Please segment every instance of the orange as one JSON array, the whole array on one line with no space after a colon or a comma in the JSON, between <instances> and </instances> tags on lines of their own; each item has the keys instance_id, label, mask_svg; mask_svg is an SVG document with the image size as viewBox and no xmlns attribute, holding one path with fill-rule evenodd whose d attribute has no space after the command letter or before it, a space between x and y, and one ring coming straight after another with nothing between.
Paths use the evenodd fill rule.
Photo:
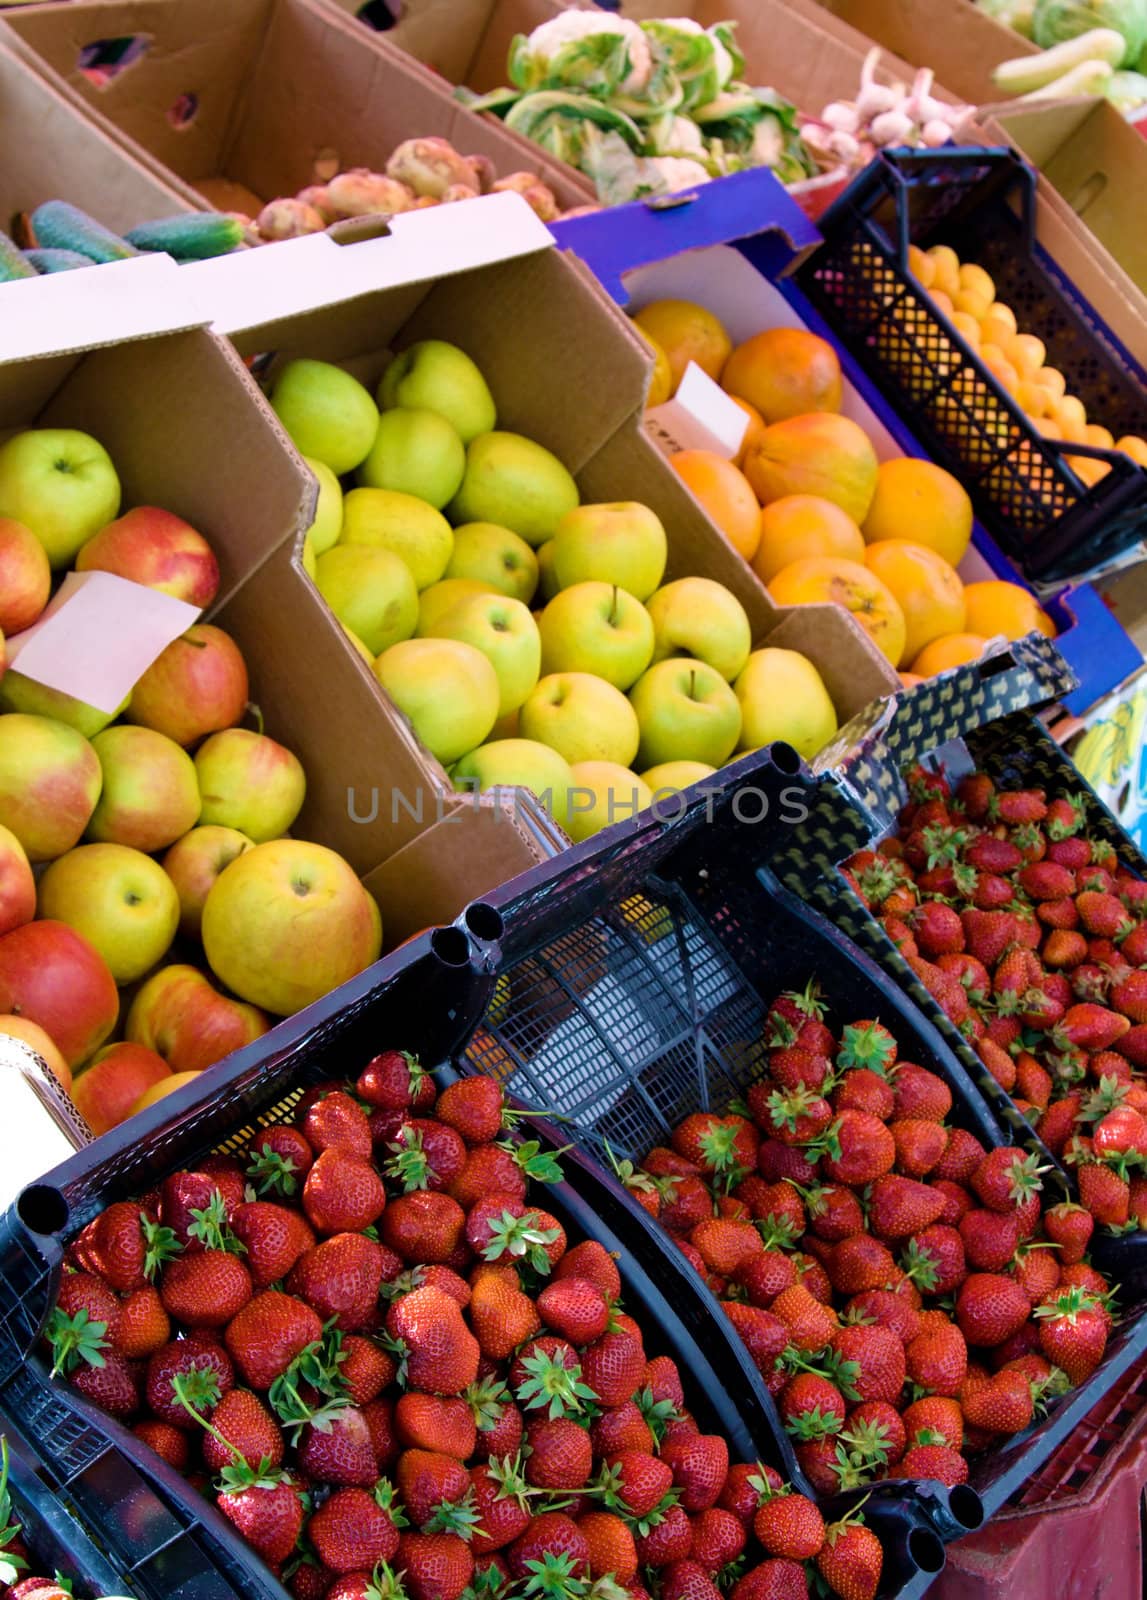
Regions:
<instances>
[{"instance_id":1,"label":"orange","mask_svg":"<svg viewBox=\"0 0 1147 1600\"><path fill-rule=\"evenodd\" d=\"M962 630L965 625L963 586L953 567L932 548L906 540L890 539L870 545L865 552L865 564L887 586L901 607L906 622L906 639L900 664L913 660L932 639Z\"/></svg>"},{"instance_id":2,"label":"orange","mask_svg":"<svg viewBox=\"0 0 1147 1600\"><path fill-rule=\"evenodd\" d=\"M898 676L903 688L911 688L925 681L922 676L914 673L903 671L899 671Z\"/></svg>"},{"instance_id":3,"label":"orange","mask_svg":"<svg viewBox=\"0 0 1147 1600\"><path fill-rule=\"evenodd\" d=\"M981 295L990 306L995 302L996 290L994 281L984 268L974 263L965 263L959 267L959 279L962 290L971 291Z\"/></svg>"},{"instance_id":4,"label":"orange","mask_svg":"<svg viewBox=\"0 0 1147 1600\"><path fill-rule=\"evenodd\" d=\"M1140 466L1147 467L1147 442L1137 436L1122 436L1116 443L1116 448L1126 453Z\"/></svg>"},{"instance_id":5,"label":"orange","mask_svg":"<svg viewBox=\"0 0 1147 1600\"><path fill-rule=\"evenodd\" d=\"M48 1033L37 1024L22 1016L11 1014L0 1015L0 1035L5 1035L19 1039L39 1055L65 1091L70 1093L72 1086L72 1072L65 1058Z\"/></svg>"},{"instance_id":6,"label":"orange","mask_svg":"<svg viewBox=\"0 0 1147 1600\"><path fill-rule=\"evenodd\" d=\"M948 294L953 294L960 289L960 265L959 258L951 247L943 245L936 245L929 248L928 253L934 264L934 281L937 288Z\"/></svg>"},{"instance_id":7,"label":"orange","mask_svg":"<svg viewBox=\"0 0 1147 1600\"><path fill-rule=\"evenodd\" d=\"M749 562L755 556L760 537L760 508L755 494L744 474L734 465L713 452L702 450L687 450L675 453L670 459L671 465L733 547Z\"/></svg>"},{"instance_id":8,"label":"orange","mask_svg":"<svg viewBox=\"0 0 1147 1600\"><path fill-rule=\"evenodd\" d=\"M730 355L721 374L721 385L732 395L746 400L755 407L767 424L812 412L839 412L842 399L842 381L839 361L832 346L818 336L800 328L779 327L763 330L736 348Z\"/></svg>"},{"instance_id":9,"label":"orange","mask_svg":"<svg viewBox=\"0 0 1147 1600\"><path fill-rule=\"evenodd\" d=\"M717 380L732 348L731 341L719 320L704 307L684 300L664 299L649 304L636 313L634 320L642 331L653 339L665 352L671 372L672 392L675 393L688 363L694 360L712 379Z\"/></svg>"},{"instance_id":10,"label":"orange","mask_svg":"<svg viewBox=\"0 0 1147 1600\"><path fill-rule=\"evenodd\" d=\"M850 611L894 667L903 655L906 625L902 610L888 587L863 564L833 557L808 557L800 560L783 569L768 585L770 596L781 606L826 602L839 605Z\"/></svg>"},{"instance_id":11,"label":"orange","mask_svg":"<svg viewBox=\"0 0 1147 1600\"><path fill-rule=\"evenodd\" d=\"M1001 580L987 580L967 585L964 590L966 629L988 638L1001 635L1009 640L1015 640L1033 631L1039 631L1049 637L1056 637L1055 625L1030 592L1021 586Z\"/></svg>"},{"instance_id":12,"label":"orange","mask_svg":"<svg viewBox=\"0 0 1147 1600\"><path fill-rule=\"evenodd\" d=\"M198 1071L189 1070L174 1074L151 1085L141 1096L132 1108L131 1116L141 1112L187 1084L194 1081L202 1074Z\"/></svg>"},{"instance_id":13,"label":"orange","mask_svg":"<svg viewBox=\"0 0 1147 1600\"><path fill-rule=\"evenodd\" d=\"M646 397L646 407L660 406L671 397L674 385L668 356L663 346L638 324L637 331L654 355L654 364L650 379Z\"/></svg>"},{"instance_id":14,"label":"orange","mask_svg":"<svg viewBox=\"0 0 1147 1600\"><path fill-rule=\"evenodd\" d=\"M908 251L908 259L909 271L921 286L926 289L930 288L935 282L935 264L931 257L917 246L910 244Z\"/></svg>"},{"instance_id":15,"label":"orange","mask_svg":"<svg viewBox=\"0 0 1147 1600\"><path fill-rule=\"evenodd\" d=\"M910 672L921 677L931 677L957 666L979 659L987 643L986 637L966 632L955 632L932 640L910 664Z\"/></svg>"},{"instance_id":16,"label":"orange","mask_svg":"<svg viewBox=\"0 0 1147 1600\"><path fill-rule=\"evenodd\" d=\"M1085 429L1085 443L1096 447L1110 449L1114 448L1114 438L1110 431L1101 425L1088 423Z\"/></svg>"},{"instance_id":17,"label":"orange","mask_svg":"<svg viewBox=\"0 0 1147 1600\"><path fill-rule=\"evenodd\" d=\"M1054 398L1062 399L1066 392L1066 380L1061 372L1053 367L1043 366L1033 376L1033 381L1038 384L1051 390Z\"/></svg>"},{"instance_id":18,"label":"orange","mask_svg":"<svg viewBox=\"0 0 1147 1600\"><path fill-rule=\"evenodd\" d=\"M738 468L742 468L747 455L759 442L765 430L766 424L757 409L739 396L729 396L733 401L748 417L748 425L743 436L740 448L733 462Z\"/></svg>"},{"instance_id":19,"label":"orange","mask_svg":"<svg viewBox=\"0 0 1147 1600\"><path fill-rule=\"evenodd\" d=\"M859 524L866 517L876 488L878 463L872 444L861 428L848 418L824 413L808 413L769 425L755 448L746 457L744 472L762 505L792 494L811 494L834 502Z\"/></svg>"},{"instance_id":20,"label":"orange","mask_svg":"<svg viewBox=\"0 0 1147 1600\"><path fill-rule=\"evenodd\" d=\"M856 562L864 561L864 539L858 526L839 506L828 500L811 495L790 495L770 503L760 513L760 543L752 563L754 571L766 584L785 567L798 560L813 556L835 556Z\"/></svg>"},{"instance_id":21,"label":"orange","mask_svg":"<svg viewBox=\"0 0 1147 1600\"><path fill-rule=\"evenodd\" d=\"M873 544L886 539L908 539L932 549L954 568L964 556L971 538L973 513L971 501L960 483L950 473L928 461L905 457L880 463L874 497L861 529L867 542Z\"/></svg>"}]
</instances>

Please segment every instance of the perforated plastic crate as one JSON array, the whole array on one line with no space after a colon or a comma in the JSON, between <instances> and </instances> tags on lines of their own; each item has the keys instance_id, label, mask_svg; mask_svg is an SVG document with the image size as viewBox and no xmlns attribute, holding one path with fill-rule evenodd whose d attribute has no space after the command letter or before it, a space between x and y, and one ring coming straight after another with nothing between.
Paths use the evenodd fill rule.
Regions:
<instances>
[{"instance_id":1,"label":"perforated plastic crate","mask_svg":"<svg viewBox=\"0 0 1147 1600\"><path fill-rule=\"evenodd\" d=\"M1021 329L1044 340L1049 364L1058 368L1093 420L1102 422L1116 438L1147 428L1147 377L1034 238L1035 177L1011 150L967 148L926 151L893 150L879 155L819 221L825 244L795 276L843 346L868 370L933 459L953 472L967 488L981 522L1029 576L1048 580L1078 575L1132 547L1147 530L1147 474L1123 453L1045 438L908 271L908 245L950 244L963 262L976 262L992 274L999 298L1013 308ZM1110 471L1089 489L1067 462L1066 456L1095 456L1108 463Z\"/></svg>"},{"instance_id":2,"label":"perforated plastic crate","mask_svg":"<svg viewBox=\"0 0 1147 1600\"><path fill-rule=\"evenodd\" d=\"M48 1488L40 1475L42 1465L11 1419L0 1417L0 1432L6 1440L9 1454L9 1487L14 1521L20 1525L19 1539L27 1549L26 1564L19 1576L62 1577L70 1583L77 1600L96 1600L103 1596L124 1596L127 1592L122 1574L98 1549L81 1523L74 1507Z\"/></svg>"}]
</instances>

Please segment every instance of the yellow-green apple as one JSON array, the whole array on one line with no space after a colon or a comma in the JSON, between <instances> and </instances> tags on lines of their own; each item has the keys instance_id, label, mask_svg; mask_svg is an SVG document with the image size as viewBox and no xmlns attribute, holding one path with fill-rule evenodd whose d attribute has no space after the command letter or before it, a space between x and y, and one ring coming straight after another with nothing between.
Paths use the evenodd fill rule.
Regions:
<instances>
[{"instance_id":1,"label":"yellow-green apple","mask_svg":"<svg viewBox=\"0 0 1147 1600\"><path fill-rule=\"evenodd\" d=\"M248 674L241 651L229 634L211 624L196 624L165 648L135 685L127 711L127 721L159 731L186 748L206 735L235 725L243 716L248 700Z\"/></svg>"},{"instance_id":2,"label":"yellow-green apple","mask_svg":"<svg viewBox=\"0 0 1147 1600\"><path fill-rule=\"evenodd\" d=\"M45 548L27 526L11 518L0 516L0 632L9 637L32 625L46 606L51 590L51 571Z\"/></svg>"},{"instance_id":3,"label":"yellow-green apple","mask_svg":"<svg viewBox=\"0 0 1147 1600\"><path fill-rule=\"evenodd\" d=\"M32 862L49 861L76 845L93 815L101 790L101 764L91 743L73 728L51 718L12 712L0 718L0 823L14 833Z\"/></svg>"},{"instance_id":4,"label":"yellow-green apple","mask_svg":"<svg viewBox=\"0 0 1147 1600\"><path fill-rule=\"evenodd\" d=\"M345 499L343 524L339 544L353 546L368 546L389 551L403 560L420 592L436 583L444 576L453 550L454 537L447 519L431 505L411 494L385 488L358 488L350 492Z\"/></svg>"},{"instance_id":5,"label":"yellow-green apple","mask_svg":"<svg viewBox=\"0 0 1147 1600\"><path fill-rule=\"evenodd\" d=\"M445 578L475 579L508 596L528 604L532 598L538 582L538 560L530 546L511 530L486 522L474 522L461 525L453 531L453 552L445 571Z\"/></svg>"},{"instance_id":6,"label":"yellow-green apple","mask_svg":"<svg viewBox=\"0 0 1147 1600\"><path fill-rule=\"evenodd\" d=\"M180 907L175 887L159 863L136 849L113 843L81 845L50 864L38 884L39 915L65 923L84 936L103 958L118 985L136 981L163 959L177 931Z\"/></svg>"},{"instance_id":7,"label":"yellow-green apple","mask_svg":"<svg viewBox=\"0 0 1147 1600\"><path fill-rule=\"evenodd\" d=\"M158 1053L140 1044L125 1040L105 1047L96 1054L91 1063L75 1080L72 1091L73 1102L95 1136L99 1136L122 1123L131 1113L136 1103L147 1090L171 1076L169 1066Z\"/></svg>"},{"instance_id":8,"label":"yellow-green apple","mask_svg":"<svg viewBox=\"0 0 1147 1600\"><path fill-rule=\"evenodd\" d=\"M777 647L754 650L734 686L743 713L739 748L745 752L777 740L787 741L801 755L810 759L837 733L838 723L834 705L816 667L802 653Z\"/></svg>"},{"instance_id":9,"label":"yellow-green apple","mask_svg":"<svg viewBox=\"0 0 1147 1600\"><path fill-rule=\"evenodd\" d=\"M562 516L579 503L577 484L560 460L547 449L524 436L500 430L479 434L467 447L465 473L460 488L446 512L455 525L475 521L491 522L511 529L534 548L552 537Z\"/></svg>"},{"instance_id":10,"label":"yellow-green apple","mask_svg":"<svg viewBox=\"0 0 1147 1600\"><path fill-rule=\"evenodd\" d=\"M307 359L287 361L274 383L270 396L271 405L301 455L321 461L338 477L354 469L365 459L374 441L379 419L378 410L368 390L348 373L330 363Z\"/></svg>"},{"instance_id":11,"label":"yellow-green apple","mask_svg":"<svg viewBox=\"0 0 1147 1600\"><path fill-rule=\"evenodd\" d=\"M643 602L656 590L663 577L667 559L667 537L661 521L652 510L638 502L584 504L569 510L558 523L554 535L553 563L556 581L562 590L589 580L618 585Z\"/></svg>"},{"instance_id":12,"label":"yellow-green apple","mask_svg":"<svg viewBox=\"0 0 1147 1600\"><path fill-rule=\"evenodd\" d=\"M199 1071L184 1071L179 1073L171 1073L165 1078L151 1085L143 1094L131 1109L130 1115L136 1115L148 1109L161 1100L192 1083L201 1075Z\"/></svg>"},{"instance_id":13,"label":"yellow-green apple","mask_svg":"<svg viewBox=\"0 0 1147 1600\"><path fill-rule=\"evenodd\" d=\"M201 804L195 768L188 753L166 736L148 728L118 724L105 729L91 741L103 773L102 791L85 833L92 842L124 844L148 854L164 849L194 826L199 817Z\"/></svg>"},{"instance_id":14,"label":"yellow-green apple","mask_svg":"<svg viewBox=\"0 0 1147 1600\"><path fill-rule=\"evenodd\" d=\"M310 534L306 533L303 539L301 561L304 572L317 584L317 556L312 543Z\"/></svg>"},{"instance_id":15,"label":"yellow-green apple","mask_svg":"<svg viewBox=\"0 0 1147 1600\"><path fill-rule=\"evenodd\" d=\"M739 674L748 659L751 646L751 630L749 620L741 603L727 588L711 579L696 576L679 579L660 588L645 602L653 622L655 639L654 663L678 655L706 662L730 682Z\"/></svg>"},{"instance_id":16,"label":"yellow-green apple","mask_svg":"<svg viewBox=\"0 0 1147 1600\"><path fill-rule=\"evenodd\" d=\"M452 499L461 484L465 469L465 448L453 427L434 411L397 409L382 413L373 446L357 472L358 482L365 487L401 492L422 500L439 510Z\"/></svg>"},{"instance_id":17,"label":"yellow-green apple","mask_svg":"<svg viewBox=\"0 0 1147 1600\"><path fill-rule=\"evenodd\" d=\"M537 553L538 569L538 579L536 598L543 605L556 596L560 589L554 566L554 541L552 537L538 547Z\"/></svg>"},{"instance_id":18,"label":"yellow-green apple","mask_svg":"<svg viewBox=\"0 0 1147 1600\"><path fill-rule=\"evenodd\" d=\"M241 855L224 870L207 896L201 932L208 961L216 976L234 993L276 1015L291 1015L345 982L378 959L381 946L381 920L376 903L341 856L323 846L300 840L278 840Z\"/></svg>"},{"instance_id":19,"label":"yellow-green apple","mask_svg":"<svg viewBox=\"0 0 1147 1600\"><path fill-rule=\"evenodd\" d=\"M23 925L0 937L0 1011L29 1019L47 1031L72 1069L89 1058L104 1042L114 1027L119 1013L119 994L109 968L94 947L70 926L56 920L40 919Z\"/></svg>"},{"instance_id":20,"label":"yellow-green apple","mask_svg":"<svg viewBox=\"0 0 1147 1600\"><path fill-rule=\"evenodd\" d=\"M547 604L538 621L542 645L542 673L574 671L596 674L620 690L628 690L651 663L654 646L653 624L643 605L627 591L603 582L586 582L560 592Z\"/></svg>"},{"instance_id":21,"label":"yellow-green apple","mask_svg":"<svg viewBox=\"0 0 1147 1600\"><path fill-rule=\"evenodd\" d=\"M354 650L364 661L368 667L372 667L375 657L360 637L344 623L339 623L347 639Z\"/></svg>"},{"instance_id":22,"label":"yellow-green apple","mask_svg":"<svg viewBox=\"0 0 1147 1600\"><path fill-rule=\"evenodd\" d=\"M418 620L418 594L414 579L402 559L389 550L362 545L337 545L316 560L316 580L319 590L340 622L354 631L374 654L412 635Z\"/></svg>"},{"instance_id":23,"label":"yellow-green apple","mask_svg":"<svg viewBox=\"0 0 1147 1600\"><path fill-rule=\"evenodd\" d=\"M380 655L374 665L375 676L386 693L411 724L420 741L446 766L486 740L497 718L500 692L496 671L488 659L474 646L454 639L417 639L396 644Z\"/></svg>"},{"instance_id":24,"label":"yellow-green apple","mask_svg":"<svg viewBox=\"0 0 1147 1600\"><path fill-rule=\"evenodd\" d=\"M179 931L184 937L199 940L203 905L208 893L219 875L237 856L254 847L254 841L236 829L215 824L206 824L194 828L174 843L162 858L162 867L174 887L179 902Z\"/></svg>"},{"instance_id":25,"label":"yellow-green apple","mask_svg":"<svg viewBox=\"0 0 1147 1600\"><path fill-rule=\"evenodd\" d=\"M43 1028L25 1017L9 1015L0 1015L0 1035L19 1040L28 1046L40 1056L66 1092L71 1095L73 1088L73 1075L70 1067L54 1042Z\"/></svg>"},{"instance_id":26,"label":"yellow-green apple","mask_svg":"<svg viewBox=\"0 0 1147 1600\"><path fill-rule=\"evenodd\" d=\"M304 457L305 462L317 479L319 490L315 516L308 533L309 538L316 555L323 553L337 542L342 527L343 515L343 493L338 478L326 464L316 458Z\"/></svg>"},{"instance_id":27,"label":"yellow-green apple","mask_svg":"<svg viewBox=\"0 0 1147 1600\"><path fill-rule=\"evenodd\" d=\"M211 735L197 750L194 762L202 803L199 822L233 828L256 843L279 838L291 827L304 802L307 781L302 765L291 750L266 735L234 727Z\"/></svg>"},{"instance_id":28,"label":"yellow-green apple","mask_svg":"<svg viewBox=\"0 0 1147 1600\"><path fill-rule=\"evenodd\" d=\"M475 579L450 578L441 580L419 594L419 619L415 636L420 638L430 636L440 619L450 611L459 601L473 595L497 593L490 585ZM2 680L0 680L0 694L2 694Z\"/></svg>"},{"instance_id":29,"label":"yellow-green apple","mask_svg":"<svg viewBox=\"0 0 1147 1600\"><path fill-rule=\"evenodd\" d=\"M31 920L35 916L36 896L36 884L26 852L16 835L8 828L0 826L0 935Z\"/></svg>"},{"instance_id":30,"label":"yellow-green apple","mask_svg":"<svg viewBox=\"0 0 1147 1600\"><path fill-rule=\"evenodd\" d=\"M438 413L450 423L465 444L478 435L492 430L496 422L495 403L482 373L470 357L456 346L441 340L424 340L416 343L395 357L385 371L377 391L378 405L383 412L397 407L427 410Z\"/></svg>"},{"instance_id":31,"label":"yellow-green apple","mask_svg":"<svg viewBox=\"0 0 1147 1600\"><path fill-rule=\"evenodd\" d=\"M521 706L537 682L540 668L541 644L537 625L528 608L521 602L499 594L466 597L437 621L432 637L460 640L480 650L494 668L499 684L498 716L502 717Z\"/></svg>"},{"instance_id":32,"label":"yellow-green apple","mask_svg":"<svg viewBox=\"0 0 1147 1600\"><path fill-rule=\"evenodd\" d=\"M624 694L602 678L583 672L554 673L542 678L522 706L519 722L522 736L548 744L572 764L587 761L605 761L628 767L636 755L639 743L639 729L635 712Z\"/></svg>"},{"instance_id":33,"label":"yellow-green apple","mask_svg":"<svg viewBox=\"0 0 1147 1600\"><path fill-rule=\"evenodd\" d=\"M124 1027L127 1040L156 1052L175 1074L203 1070L267 1032L271 1021L255 1006L222 995L200 969L186 964L174 964L162 968L141 985L132 1002Z\"/></svg>"},{"instance_id":34,"label":"yellow-green apple","mask_svg":"<svg viewBox=\"0 0 1147 1600\"><path fill-rule=\"evenodd\" d=\"M116 470L106 450L91 435L71 429L34 429L18 432L0 444L0 517L12 518L29 528L42 545L54 571L70 566L83 544L118 514L122 492Z\"/></svg>"},{"instance_id":35,"label":"yellow-green apple","mask_svg":"<svg viewBox=\"0 0 1147 1600\"><path fill-rule=\"evenodd\" d=\"M76 571L106 571L202 608L209 606L218 592L220 577L218 562L207 540L185 520L159 507L139 506L104 527L84 544L76 558Z\"/></svg>"},{"instance_id":36,"label":"yellow-green apple","mask_svg":"<svg viewBox=\"0 0 1147 1600\"><path fill-rule=\"evenodd\" d=\"M653 795L642 779L622 765L606 760L588 760L571 765L572 791L567 830L574 841L579 842L596 834L613 823L630 820L652 804Z\"/></svg>"},{"instance_id":37,"label":"yellow-green apple","mask_svg":"<svg viewBox=\"0 0 1147 1600\"><path fill-rule=\"evenodd\" d=\"M484 793L496 789L521 788L531 791L560 826L568 824L569 793L573 782L569 763L557 752L544 744L524 738L507 738L490 742L471 751L453 766L452 775L456 788L464 792L477 790Z\"/></svg>"},{"instance_id":38,"label":"yellow-green apple","mask_svg":"<svg viewBox=\"0 0 1147 1600\"><path fill-rule=\"evenodd\" d=\"M637 715L641 732L638 765L642 770L673 760L692 760L719 767L735 749L741 729L741 707L733 690L712 666L688 658L671 658L650 667L632 688L629 696Z\"/></svg>"},{"instance_id":39,"label":"yellow-green apple","mask_svg":"<svg viewBox=\"0 0 1147 1600\"><path fill-rule=\"evenodd\" d=\"M643 772L641 776L653 794L655 802L678 793L694 784L713 776L717 769L705 763L685 760L663 762Z\"/></svg>"},{"instance_id":40,"label":"yellow-green apple","mask_svg":"<svg viewBox=\"0 0 1147 1600\"><path fill-rule=\"evenodd\" d=\"M127 708L130 696L113 712L106 712L33 680L10 668L0 679L0 711L21 713L53 719L64 723L89 739L113 721Z\"/></svg>"}]
</instances>

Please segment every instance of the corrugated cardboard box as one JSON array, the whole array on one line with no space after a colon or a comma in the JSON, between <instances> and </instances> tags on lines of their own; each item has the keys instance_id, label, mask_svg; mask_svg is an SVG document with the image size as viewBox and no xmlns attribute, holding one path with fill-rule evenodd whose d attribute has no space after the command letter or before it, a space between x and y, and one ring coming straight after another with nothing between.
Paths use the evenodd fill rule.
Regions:
<instances>
[{"instance_id":1,"label":"corrugated cardboard box","mask_svg":"<svg viewBox=\"0 0 1147 1600\"><path fill-rule=\"evenodd\" d=\"M12 12L5 20L20 53L75 101L80 100L103 130L126 140L133 158L162 175L192 205L209 204L254 214L263 203L357 165L381 171L395 146L408 137L435 135L452 140L463 153L487 155L501 176L525 167L542 175L565 208L587 203L588 189L570 182L568 170L490 121L455 104L448 90L382 38L322 0L67 0ZM121 69L97 83L81 69L81 54L95 43L141 35L147 48Z\"/></svg>"}]
</instances>

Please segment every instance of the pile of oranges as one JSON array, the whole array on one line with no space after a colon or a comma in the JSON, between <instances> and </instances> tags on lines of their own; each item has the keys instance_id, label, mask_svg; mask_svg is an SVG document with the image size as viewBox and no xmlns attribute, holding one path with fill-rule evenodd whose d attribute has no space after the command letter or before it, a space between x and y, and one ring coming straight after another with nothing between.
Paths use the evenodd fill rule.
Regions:
<instances>
[{"instance_id":1,"label":"pile of oranges","mask_svg":"<svg viewBox=\"0 0 1147 1600\"><path fill-rule=\"evenodd\" d=\"M880 462L864 429L841 413L844 383L833 346L804 328L766 328L735 348L720 321L704 307L680 300L659 300L640 309L634 318L657 358L647 403L656 405L673 395L689 362L694 360L742 407L749 419L740 450L733 462L705 449L673 454L670 464L781 606L832 601L850 610L907 684L978 658L991 638L1015 639L1035 630L1053 637L1054 625L1027 589L1001 580L963 584L956 570L969 545L974 514L967 494L954 476L924 460L900 458Z\"/></svg>"}]
</instances>

